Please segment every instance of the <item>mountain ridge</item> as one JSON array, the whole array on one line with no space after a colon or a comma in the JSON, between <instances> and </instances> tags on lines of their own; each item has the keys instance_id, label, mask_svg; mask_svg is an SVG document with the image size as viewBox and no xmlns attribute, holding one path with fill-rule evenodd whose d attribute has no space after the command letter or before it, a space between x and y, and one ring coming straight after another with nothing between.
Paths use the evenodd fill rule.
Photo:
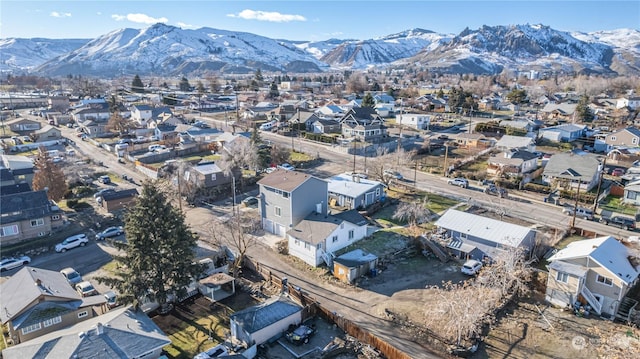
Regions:
<instances>
[{"instance_id":1,"label":"mountain ridge","mask_svg":"<svg viewBox=\"0 0 640 359\"><path fill-rule=\"evenodd\" d=\"M256 70L310 73L330 70L365 69L372 67L393 67L420 66L431 71L450 73L496 74L506 69L523 71L581 73L598 73L608 75L640 75L640 31L627 28L586 33L560 31L541 24L483 26L474 30L467 28L458 34L443 34L420 28L414 28L372 39L330 39L322 41L293 41L267 38L253 33L222 30L209 27L186 29L164 24L155 24L142 29L121 28L93 39L0 39L0 72L43 74L51 76L81 75L111 77L134 74L164 74L169 75L200 74L210 71L219 71L225 73L250 73Z\"/></svg>"}]
</instances>

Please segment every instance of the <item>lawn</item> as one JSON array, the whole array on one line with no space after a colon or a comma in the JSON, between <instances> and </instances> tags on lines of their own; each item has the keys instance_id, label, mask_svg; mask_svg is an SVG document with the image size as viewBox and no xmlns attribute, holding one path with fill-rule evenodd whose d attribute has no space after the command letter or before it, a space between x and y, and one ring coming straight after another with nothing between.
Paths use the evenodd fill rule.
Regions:
<instances>
[{"instance_id":1,"label":"lawn","mask_svg":"<svg viewBox=\"0 0 640 359\"><path fill-rule=\"evenodd\" d=\"M623 198L619 197L607 196L604 200L600 202L599 207L602 210L609 210L615 212L621 213L626 215L635 216L636 214L636 207L626 204L622 203Z\"/></svg>"},{"instance_id":2,"label":"lawn","mask_svg":"<svg viewBox=\"0 0 640 359\"><path fill-rule=\"evenodd\" d=\"M392 253L393 253L406 248L408 243L411 239L403 233L403 229L385 229L375 232L370 236L352 245L341 250L335 254L340 255L355 249L361 249L366 252L372 253L379 257Z\"/></svg>"}]
</instances>

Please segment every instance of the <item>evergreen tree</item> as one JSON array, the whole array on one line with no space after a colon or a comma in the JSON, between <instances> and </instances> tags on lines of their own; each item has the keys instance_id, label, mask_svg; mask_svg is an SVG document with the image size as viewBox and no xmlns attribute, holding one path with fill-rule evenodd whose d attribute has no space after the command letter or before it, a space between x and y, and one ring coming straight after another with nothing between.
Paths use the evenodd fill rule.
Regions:
<instances>
[{"instance_id":1,"label":"evergreen tree","mask_svg":"<svg viewBox=\"0 0 640 359\"><path fill-rule=\"evenodd\" d=\"M526 102L527 96L527 92L525 91L527 90L514 88L514 89L507 94L506 97L509 101L518 106Z\"/></svg>"},{"instance_id":2,"label":"evergreen tree","mask_svg":"<svg viewBox=\"0 0 640 359\"><path fill-rule=\"evenodd\" d=\"M361 103L361 107L366 107L375 108L375 102L373 96L372 97L371 93L367 93L363 98Z\"/></svg>"},{"instance_id":3,"label":"evergreen tree","mask_svg":"<svg viewBox=\"0 0 640 359\"><path fill-rule=\"evenodd\" d=\"M443 89L441 87L437 93L437 98L444 99L445 94L444 93Z\"/></svg>"},{"instance_id":4,"label":"evergreen tree","mask_svg":"<svg viewBox=\"0 0 640 359\"><path fill-rule=\"evenodd\" d=\"M250 140L252 145L257 146L262 143L262 139L260 133L256 127L254 125L254 127L252 130Z\"/></svg>"},{"instance_id":5,"label":"evergreen tree","mask_svg":"<svg viewBox=\"0 0 640 359\"><path fill-rule=\"evenodd\" d=\"M196 87L197 92L201 95L205 93L206 91L204 84L200 81L198 81Z\"/></svg>"},{"instance_id":6,"label":"evergreen tree","mask_svg":"<svg viewBox=\"0 0 640 359\"><path fill-rule=\"evenodd\" d=\"M576 111L576 120L583 122L592 122L595 118L594 114L589 106L589 98L586 94L581 96L580 100L576 106L575 113Z\"/></svg>"},{"instance_id":7,"label":"evergreen tree","mask_svg":"<svg viewBox=\"0 0 640 359\"><path fill-rule=\"evenodd\" d=\"M191 87L187 78L186 77L182 77L181 82L180 80L179 87L180 91L184 91L185 92L190 91Z\"/></svg>"},{"instance_id":8,"label":"evergreen tree","mask_svg":"<svg viewBox=\"0 0 640 359\"><path fill-rule=\"evenodd\" d=\"M50 157L45 147L39 147L39 154L35 162L35 171L32 184L33 190L37 191L47 188L47 196L50 200L57 201L61 199L67 191L68 187L65 181L65 176L61 168L54 163Z\"/></svg>"},{"instance_id":9,"label":"evergreen tree","mask_svg":"<svg viewBox=\"0 0 640 359\"><path fill-rule=\"evenodd\" d=\"M125 223L126 243L113 240L113 245L125 254L113 256L119 266L118 276L96 278L99 282L107 284L119 290L121 302L139 304L139 300L146 296L162 305L168 302L169 296L175 294L179 297L185 294L185 289L200 272L199 266L194 264L194 260L197 237L186 224L184 214L172 205L164 194L159 190L154 182L146 181L142 186L142 191L135 205L126 212Z\"/></svg>"},{"instance_id":10,"label":"evergreen tree","mask_svg":"<svg viewBox=\"0 0 640 359\"><path fill-rule=\"evenodd\" d=\"M269 98L275 99L276 98L280 96L277 84L274 82L270 85Z\"/></svg>"},{"instance_id":11,"label":"evergreen tree","mask_svg":"<svg viewBox=\"0 0 640 359\"><path fill-rule=\"evenodd\" d=\"M135 75L134 79L133 79L131 87L131 91L135 93L144 93L144 85L142 81L139 76L140 75Z\"/></svg>"}]
</instances>

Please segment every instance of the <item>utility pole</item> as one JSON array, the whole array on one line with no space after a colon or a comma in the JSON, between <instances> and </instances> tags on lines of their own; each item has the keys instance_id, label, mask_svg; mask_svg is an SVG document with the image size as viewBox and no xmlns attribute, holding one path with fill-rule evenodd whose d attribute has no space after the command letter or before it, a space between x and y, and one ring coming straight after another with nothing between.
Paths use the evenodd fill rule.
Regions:
<instances>
[{"instance_id":1,"label":"utility pole","mask_svg":"<svg viewBox=\"0 0 640 359\"><path fill-rule=\"evenodd\" d=\"M445 144L445 150L444 167L443 174L446 178L447 174L447 164L448 150L448 146L449 145Z\"/></svg>"},{"instance_id":2,"label":"utility pole","mask_svg":"<svg viewBox=\"0 0 640 359\"><path fill-rule=\"evenodd\" d=\"M356 171L356 149L357 142L356 144L357 139L355 137L352 142L353 142L353 173L357 172Z\"/></svg>"},{"instance_id":3,"label":"utility pole","mask_svg":"<svg viewBox=\"0 0 640 359\"><path fill-rule=\"evenodd\" d=\"M572 218L571 227L572 229L575 225L575 223L577 211L579 196L580 189L581 183L581 177L579 177L578 187L577 187L575 203L574 204L574 209Z\"/></svg>"},{"instance_id":4,"label":"utility pole","mask_svg":"<svg viewBox=\"0 0 640 359\"><path fill-rule=\"evenodd\" d=\"M606 161L607 157L604 157L603 163L602 165L602 169L599 174L599 178L598 183L596 194L594 201L593 208L593 212L595 215L597 208L598 204L598 200L600 195L601 186L603 181L603 173L606 167Z\"/></svg>"},{"instance_id":5,"label":"utility pole","mask_svg":"<svg viewBox=\"0 0 640 359\"><path fill-rule=\"evenodd\" d=\"M414 170L414 187L417 191L417 171L418 161L419 160L415 159Z\"/></svg>"}]
</instances>

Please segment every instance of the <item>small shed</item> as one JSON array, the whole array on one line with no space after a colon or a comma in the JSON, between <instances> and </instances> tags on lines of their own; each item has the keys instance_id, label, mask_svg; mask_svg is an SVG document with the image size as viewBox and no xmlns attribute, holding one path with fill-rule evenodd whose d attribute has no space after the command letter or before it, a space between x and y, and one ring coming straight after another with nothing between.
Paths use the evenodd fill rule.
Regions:
<instances>
[{"instance_id":1,"label":"small shed","mask_svg":"<svg viewBox=\"0 0 640 359\"><path fill-rule=\"evenodd\" d=\"M353 283L357 278L374 273L376 267L378 262L378 258L375 254L368 253L360 249L355 249L334 259L333 264L333 272L334 276L344 282Z\"/></svg>"},{"instance_id":2,"label":"small shed","mask_svg":"<svg viewBox=\"0 0 640 359\"><path fill-rule=\"evenodd\" d=\"M235 294L235 278L225 273L216 273L200 280L199 281L199 290L202 295L213 302L216 302Z\"/></svg>"},{"instance_id":3,"label":"small shed","mask_svg":"<svg viewBox=\"0 0 640 359\"><path fill-rule=\"evenodd\" d=\"M302 321L302 307L285 296L281 296L274 299L232 314L230 318L230 324L231 334L234 339L247 343L250 346L259 345L268 341L273 338L279 337L288 329L290 325L299 325Z\"/></svg>"},{"instance_id":4,"label":"small shed","mask_svg":"<svg viewBox=\"0 0 640 359\"><path fill-rule=\"evenodd\" d=\"M130 205L132 205L138 195L138 191L134 188L135 189L129 189L113 192L103 194L102 207L106 209L109 212L113 212L124 208Z\"/></svg>"}]
</instances>

